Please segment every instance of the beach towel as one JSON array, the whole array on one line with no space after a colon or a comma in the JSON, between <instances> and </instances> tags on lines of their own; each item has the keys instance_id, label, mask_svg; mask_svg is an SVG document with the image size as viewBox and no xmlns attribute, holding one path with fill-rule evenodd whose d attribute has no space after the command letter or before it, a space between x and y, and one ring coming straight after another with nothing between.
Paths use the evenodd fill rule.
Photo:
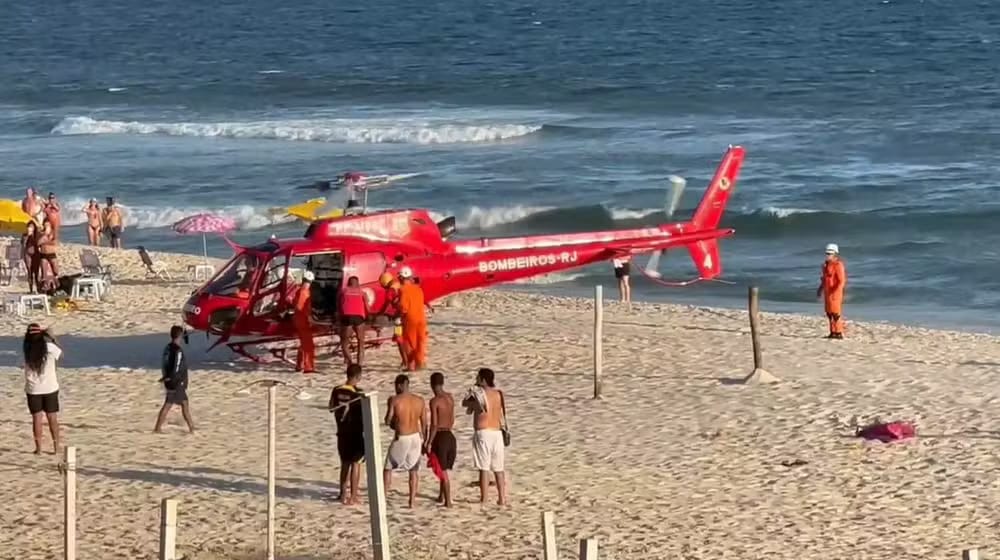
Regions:
<instances>
[{"instance_id":1,"label":"beach towel","mask_svg":"<svg viewBox=\"0 0 1000 560\"><path fill-rule=\"evenodd\" d=\"M915 428L911 423L899 421L884 423L875 423L857 430L856 436L871 440L877 440L884 443L911 438L915 436Z\"/></svg>"},{"instance_id":2,"label":"beach towel","mask_svg":"<svg viewBox=\"0 0 1000 560\"><path fill-rule=\"evenodd\" d=\"M444 479L445 474L442 468L439 460L434 452L429 452L427 466L432 470L433 474L437 477L439 481Z\"/></svg>"},{"instance_id":3,"label":"beach towel","mask_svg":"<svg viewBox=\"0 0 1000 560\"><path fill-rule=\"evenodd\" d=\"M476 402L475 412L483 413L487 412L487 401L485 392L482 387L474 386L469 388L466 398L474 398Z\"/></svg>"}]
</instances>

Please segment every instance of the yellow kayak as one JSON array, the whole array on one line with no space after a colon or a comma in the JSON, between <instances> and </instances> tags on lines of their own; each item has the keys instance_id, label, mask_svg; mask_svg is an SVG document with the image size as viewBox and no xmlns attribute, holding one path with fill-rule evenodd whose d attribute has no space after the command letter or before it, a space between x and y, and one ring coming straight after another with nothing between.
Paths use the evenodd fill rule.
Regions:
<instances>
[{"instance_id":1,"label":"yellow kayak","mask_svg":"<svg viewBox=\"0 0 1000 560\"><path fill-rule=\"evenodd\" d=\"M272 214L283 214L295 217L307 222L312 222L321 219L338 218L343 216L344 210L339 208L332 209L322 214L318 214L326 204L326 198L316 198L296 205L285 208L271 208Z\"/></svg>"}]
</instances>

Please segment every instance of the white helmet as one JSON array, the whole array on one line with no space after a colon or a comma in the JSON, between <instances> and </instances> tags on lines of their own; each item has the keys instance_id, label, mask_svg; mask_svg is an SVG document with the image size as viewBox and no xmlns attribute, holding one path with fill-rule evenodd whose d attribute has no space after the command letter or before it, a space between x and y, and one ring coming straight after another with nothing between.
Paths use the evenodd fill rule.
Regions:
<instances>
[{"instance_id":1,"label":"white helmet","mask_svg":"<svg viewBox=\"0 0 1000 560\"><path fill-rule=\"evenodd\" d=\"M313 282L315 279L315 275L312 271L306 270L305 272L304 270L302 277L304 282Z\"/></svg>"},{"instance_id":2,"label":"white helmet","mask_svg":"<svg viewBox=\"0 0 1000 560\"><path fill-rule=\"evenodd\" d=\"M413 275L411 268L407 266L403 266L399 272L399 277L404 279L411 278Z\"/></svg>"},{"instance_id":3,"label":"white helmet","mask_svg":"<svg viewBox=\"0 0 1000 560\"><path fill-rule=\"evenodd\" d=\"M839 254L839 248L837 244L831 243L826 246L825 254L832 255Z\"/></svg>"}]
</instances>

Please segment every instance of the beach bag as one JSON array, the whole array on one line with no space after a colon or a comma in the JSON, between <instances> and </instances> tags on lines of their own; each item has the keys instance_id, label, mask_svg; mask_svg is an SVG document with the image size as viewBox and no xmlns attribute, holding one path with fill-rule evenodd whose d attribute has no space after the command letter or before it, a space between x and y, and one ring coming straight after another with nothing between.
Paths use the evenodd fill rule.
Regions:
<instances>
[{"instance_id":1,"label":"beach bag","mask_svg":"<svg viewBox=\"0 0 1000 560\"><path fill-rule=\"evenodd\" d=\"M911 438L915 436L915 428L911 423L902 421L896 421L887 423L877 422L863 428L858 429L855 436L870 440L877 440L885 443L907 439Z\"/></svg>"},{"instance_id":2,"label":"beach bag","mask_svg":"<svg viewBox=\"0 0 1000 560\"><path fill-rule=\"evenodd\" d=\"M511 443L511 437L507 421L507 416L505 404L504 395L502 391L498 391L500 395L502 414L502 421L501 432L504 446L509 447Z\"/></svg>"}]
</instances>

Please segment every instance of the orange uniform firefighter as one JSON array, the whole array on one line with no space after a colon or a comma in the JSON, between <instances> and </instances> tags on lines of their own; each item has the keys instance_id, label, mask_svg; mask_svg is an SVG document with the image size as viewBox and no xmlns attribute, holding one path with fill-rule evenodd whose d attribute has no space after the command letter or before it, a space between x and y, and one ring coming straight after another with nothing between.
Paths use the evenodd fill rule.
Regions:
<instances>
[{"instance_id":1,"label":"orange uniform firefighter","mask_svg":"<svg viewBox=\"0 0 1000 560\"><path fill-rule=\"evenodd\" d=\"M401 315L403 331L403 336L407 349L407 370L414 371L424 368L426 364L427 340L427 325L424 295L421 287L414 282L412 270L405 266L400 269L399 275L403 285L399 288L399 310Z\"/></svg>"},{"instance_id":2,"label":"orange uniform firefighter","mask_svg":"<svg viewBox=\"0 0 1000 560\"><path fill-rule=\"evenodd\" d=\"M843 330L842 307L846 282L846 273L843 261L839 258L839 247L835 244L829 244L826 248L826 259L822 267L821 282L817 292L817 297L823 297L826 315L829 322L829 339L843 339Z\"/></svg>"},{"instance_id":3,"label":"orange uniform firefighter","mask_svg":"<svg viewBox=\"0 0 1000 560\"><path fill-rule=\"evenodd\" d=\"M396 343L401 360L400 368L404 370L408 369L407 356L407 347L403 336L402 321L399 312L399 292L401 285L399 281L389 272L384 272L379 279L380 284L385 290L385 300L381 313L392 319L393 325L393 334L392 341Z\"/></svg>"},{"instance_id":4,"label":"orange uniform firefighter","mask_svg":"<svg viewBox=\"0 0 1000 560\"><path fill-rule=\"evenodd\" d=\"M305 271L294 301L293 323L300 343L295 370L305 373L315 373L315 349L311 324L312 305L311 286L315 275L310 271Z\"/></svg>"}]
</instances>

